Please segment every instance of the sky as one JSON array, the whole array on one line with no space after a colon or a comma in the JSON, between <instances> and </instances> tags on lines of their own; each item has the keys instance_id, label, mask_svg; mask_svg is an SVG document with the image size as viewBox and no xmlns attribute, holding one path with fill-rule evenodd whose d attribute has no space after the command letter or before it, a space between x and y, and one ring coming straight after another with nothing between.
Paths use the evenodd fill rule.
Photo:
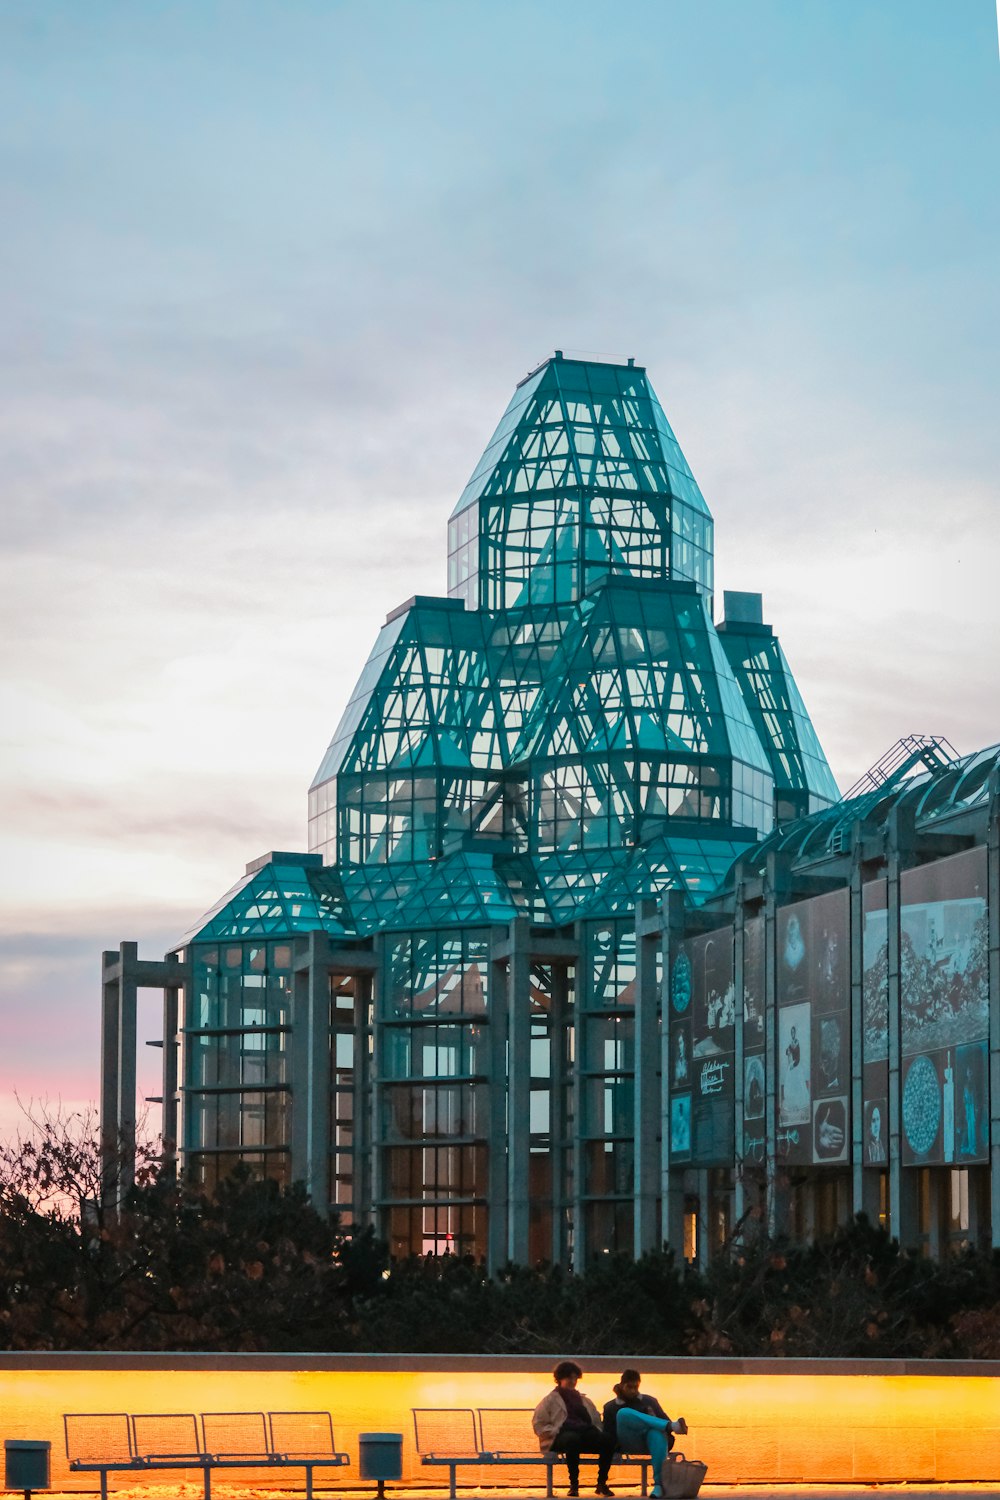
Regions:
<instances>
[{"instance_id":1,"label":"sky","mask_svg":"<svg viewBox=\"0 0 1000 1500\"><path fill-rule=\"evenodd\" d=\"M996 0L347 0L0 1L0 1136L18 1126L17 1098L74 1107L99 1093L100 952L128 939L157 958L266 850L305 848L306 791L385 614L414 593L444 594L446 520L519 378L553 351L643 363L716 520L716 588L761 591L842 789L905 733L942 734L963 753L998 741L1000 81ZM150 999L140 1033L159 1034Z\"/></svg>"}]
</instances>

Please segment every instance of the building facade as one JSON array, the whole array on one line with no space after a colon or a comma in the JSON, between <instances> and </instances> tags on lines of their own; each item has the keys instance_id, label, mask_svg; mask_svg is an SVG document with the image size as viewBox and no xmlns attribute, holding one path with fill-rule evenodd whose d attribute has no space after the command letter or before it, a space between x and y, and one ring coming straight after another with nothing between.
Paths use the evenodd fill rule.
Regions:
<instances>
[{"instance_id":1,"label":"building facade","mask_svg":"<svg viewBox=\"0 0 1000 1500\"><path fill-rule=\"evenodd\" d=\"M666 1241L701 1261L756 1225L807 1239L862 1211L935 1254L962 1237L1000 1240L1000 1047L998 750L959 759L944 741L911 736L842 800L759 594L729 594L715 623L712 518L643 368L564 359L558 352L519 385L448 524L448 596L414 598L389 614L308 793L308 852L263 856L161 962L141 959L132 943L104 956L102 1120L108 1136L134 1131L137 988L163 989L163 1126L187 1170L210 1185L241 1160L282 1181L301 1180L347 1222L373 1222L395 1254L456 1252L498 1265L549 1260L579 1265L604 1252L640 1253Z\"/></svg>"}]
</instances>

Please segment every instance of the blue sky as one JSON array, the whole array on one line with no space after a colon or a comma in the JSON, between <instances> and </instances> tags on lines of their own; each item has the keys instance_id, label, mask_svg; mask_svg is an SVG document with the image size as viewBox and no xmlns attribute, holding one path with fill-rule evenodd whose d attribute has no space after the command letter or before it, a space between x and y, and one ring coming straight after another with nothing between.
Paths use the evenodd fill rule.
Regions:
<instances>
[{"instance_id":1,"label":"blue sky","mask_svg":"<svg viewBox=\"0 0 1000 1500\"><path fill-rule=\"evenodd\" d=\"M0 1128L11 1094L96 1097L100 950L128 937L155 957L265 848L303 846L306 789L384 613L414 592L443 593L445 521L517 379L555 347L644 362L716 519L718 587L761 590L843 787L905 732L943 733L963 752L998 740L997 450L1000 73L994 0L800 0L446 3L55 3L8 0L0 12L0 437L3 613Z\"/></svg>"}]
</instances>

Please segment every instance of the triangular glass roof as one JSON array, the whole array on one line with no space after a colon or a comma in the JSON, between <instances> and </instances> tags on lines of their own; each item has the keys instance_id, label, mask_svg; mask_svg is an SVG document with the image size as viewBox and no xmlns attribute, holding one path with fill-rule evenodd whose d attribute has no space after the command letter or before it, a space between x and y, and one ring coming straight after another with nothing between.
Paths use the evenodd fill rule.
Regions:
<instances>
[{"instance_id":1,"label":"triangular glass roof","mask_svg":"<svg viewBox=\"0 0 1000 1500\"><path fill-rule=\"evenodd\" d=\"M707 518L709 510L643 367L562 358L559 354L542 365L518 387L454 509L454 517L484 497L572 488L613 493L630 492L673 495Z\"/></svg>"}]
</instances>

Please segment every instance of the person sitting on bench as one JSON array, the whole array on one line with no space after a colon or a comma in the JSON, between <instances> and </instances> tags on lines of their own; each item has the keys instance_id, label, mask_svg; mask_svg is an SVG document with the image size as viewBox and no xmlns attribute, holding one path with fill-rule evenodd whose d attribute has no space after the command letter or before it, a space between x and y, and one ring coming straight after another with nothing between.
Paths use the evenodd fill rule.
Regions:
<instances>
[{"instance_id":1,"label":"person sitting on bench","mask_svg":"<svg viewBox=\"0 0 1000 1500\"><path fill-rule=\"evenodd\" d=\"M641 1375L638 1370L630 1368L623 1371L620 1383L614 1387L615 1397L603 1406L603 1431L621 1449L630 1453L646 1451L650 1454L654 1471L654 1485L651 1493L654 1500L662 1494L660 1479L663 1464L674 1443L673 1432L687 1432L687 1425L682 1417L673 1423L655 1397L640 1394Z\"/></svg>"},{"instance_id":2,"label":"person sitting on bench","mask_svg":"<svg viewBox=\"0 0 1000 1500\"><path fill-rule=\"evenodd\" d=\"M532 1418L533 1429L538 1437L541 1450L565 1454L569 1480L568 1497L576 1497L579 1493L579 1460L582 1453L598 1454L598 1470L595 1491L598 1496L607 1497L614 1495L608 1484L611 1461L617 1445L616 1440L604 1432L596 1405L575 1387L583 1372L573 1361L562 1361L553 1370L555 1388L537 1405Z\"/></svg>"}]
</instances>

